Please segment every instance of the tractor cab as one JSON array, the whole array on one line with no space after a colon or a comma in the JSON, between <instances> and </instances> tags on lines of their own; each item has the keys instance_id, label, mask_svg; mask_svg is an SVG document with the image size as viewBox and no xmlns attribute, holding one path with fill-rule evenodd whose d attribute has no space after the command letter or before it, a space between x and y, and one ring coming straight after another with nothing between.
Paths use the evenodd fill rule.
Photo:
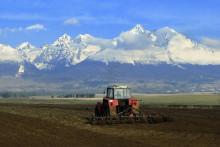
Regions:
<instances>
[{"instance_id":1,"label":"tractor cab","mask_svg":"<svg viewBox=\"0 0 220 147\"><path fill-rule=\"evenodd\" d=\"M126 85L111 85L107 87L107 93L106 98L117 99L128 99L132 98L131 94L131 90L130 86Z\"/></svg>"}]
</instances>

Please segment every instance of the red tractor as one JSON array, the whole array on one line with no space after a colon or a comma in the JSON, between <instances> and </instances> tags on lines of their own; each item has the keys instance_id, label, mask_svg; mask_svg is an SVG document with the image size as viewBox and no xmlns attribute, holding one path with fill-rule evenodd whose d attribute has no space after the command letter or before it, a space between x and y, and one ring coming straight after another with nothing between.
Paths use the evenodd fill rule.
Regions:
<instances>
[{"instance_id":1,"label":"red tractor","mask_svg":"<svg viewBox=\"0 0 220 147\"><path fill-rule=\"evenodd\" d=\"M130 86L124 85L113 85L107 87L107 92L106 97L103 98L103 103L98 102L95 108L95 116L97 117L101 117L114 116L120 114L122 114L128 116L133 116L136 112L138 109L138 99L133 98L130 91Z\"/></svg>"},{"instance_id":2,"label":"red tractor","mask_svg":"<svg viewBox=\"0 0 220 147\"><path fill-rule=\"evenodd\" d=\"M153 114L147 116L142 112L139 109L139 102L137 98L133 98L131 94L131 90L130 86L126 85L112 85L107 87L107 90L106 97L103 98L103 103L97 101L97 105L95 107L95 117L93 116L90 118L88 118L90 123L93 124L94 122L103 121L110 123L117 120L123 121L123 120L127 121L128 120L133 120L136 122L142 120L142 121L146 121L150 123L153 123L161 119L165 120L165 117L161 115L157 115Z\"/></svg>"}]
</instances>

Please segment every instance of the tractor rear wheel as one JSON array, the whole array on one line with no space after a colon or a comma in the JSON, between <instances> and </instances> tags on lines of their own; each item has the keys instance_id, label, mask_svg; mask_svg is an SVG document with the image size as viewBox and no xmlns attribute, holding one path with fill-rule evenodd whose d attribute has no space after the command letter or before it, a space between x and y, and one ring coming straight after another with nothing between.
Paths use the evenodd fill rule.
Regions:
<instances>
[{"instance_id":1,"label":"tractor rear wheel","mask_svg":"<svg viewBox=\"0 0 220 147\"><path fill-rule=\"evenodd\" d=\"M96 105L95 108L95 117L100 117L100 111L99 113L98 105Z\"/></svg>"}]
</instances>

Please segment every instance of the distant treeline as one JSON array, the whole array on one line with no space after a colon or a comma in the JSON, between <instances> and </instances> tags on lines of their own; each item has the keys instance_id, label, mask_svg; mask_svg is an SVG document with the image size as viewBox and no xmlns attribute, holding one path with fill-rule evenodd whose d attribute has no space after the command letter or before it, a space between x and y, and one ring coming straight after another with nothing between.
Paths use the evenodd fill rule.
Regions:
<instances>
[{"instance_id":1,"label":"distant treeline","mask_svg":"<svg viewBox=\"0 0 220 147\"><path fill-rule=\"evenodd\" d=\"M28 98L30 96L35 96L38 94L34 92L33 93L31 92L28 93L16 92L0 92L0 97L5 98Z\"/></svg>"},{"instance_id":2,"label":"distant treeline","mask_svg":"<svg viewBox=\"0 0 220 147\"><path fill-rule=\"evenodd\" d=\"M58 95L57 98L94 98L95 96L95 94L93 93L89 94L68 94ZM54 96L50 96L53 98L54 98Z\"/></svg>"},{"instance_id":3,"label":"distant treeline","mask_svg":"<svg viewBox=\"0 0 220 147\"><path fill-rule=\"evenodd\" d=\"M38 96L42 95L42 92L0 92L0 97L5 98L28 98L32 96ZM59 95L55 94L56 95L58 95L55 97L60 98L94 98L95 96L95 94L94 93L84 94L80 93L82 94L57 94ZM47 95L53 95L51 94L45 94L45 95L49 96ZM54 98L55 96L51 96L51 98Z\"/></svg>"}]
</instances>

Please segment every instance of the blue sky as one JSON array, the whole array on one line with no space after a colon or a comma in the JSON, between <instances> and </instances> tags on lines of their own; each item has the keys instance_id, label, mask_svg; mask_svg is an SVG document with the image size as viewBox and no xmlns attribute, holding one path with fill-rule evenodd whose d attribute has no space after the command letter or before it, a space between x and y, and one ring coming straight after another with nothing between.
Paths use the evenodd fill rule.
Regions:
<instances>
[{"instance_id":1,"label":"blue sky","mask_svg":"<svg viewBox=\"0 0 220 147\"><path fill-rule=\"evenodd\" d=\"M200 42L202 37L219 43L220 37L220 0L138 0L61 0L0 0L0 44L5 44L15 47L22 43L27 41L37 47L44 43L51 43L61 36L65 33L74 38L79 34L85 34L87 33L95 37L110 39L118 36L122 31L126 31L132 28L137 24L141 24L144 28L152 31L163 27L167 26L179 32L196 41Z\"/></svg>"}]
</instances>

